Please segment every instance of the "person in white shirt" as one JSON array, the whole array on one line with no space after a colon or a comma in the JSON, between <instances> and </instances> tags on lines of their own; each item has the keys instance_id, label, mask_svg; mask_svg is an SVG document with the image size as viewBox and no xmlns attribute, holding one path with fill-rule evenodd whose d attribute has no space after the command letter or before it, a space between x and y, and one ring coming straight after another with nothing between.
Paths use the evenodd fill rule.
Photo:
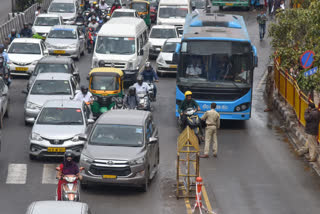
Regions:
<instances>
[{"instance_id":1,"label":"person in white shirt","mask_svg":"<svg viewBox=\"0 0 320 214\"><path fill-rule=\"evenodd\" d=\"M78 101L82 101L86 103L92 103L93 99L93 95L89 92L87 87L85 86L81 86L81 91L79 92L75 95L74 100Z\"/></svg>"},{"instance_id":2,"label":"person in white shirt","mask_svg":"<svg viewBox=\"0 0 320 214\"><path fill-rule=\"evenodd\" d=\"M137 78L137 83L136 83L132 86L136 88L136 93L139 94L139 92L142 93L148 94L148 90L150 90L150 86L145 82L143 82L143 78L140 74Z\"/></svg>"},{"instance_id":3,"label":"person in white shirt","mask_svg":"<svg viewBox=\"0 0 320 214\"><path fill-rule=\"evenodd\" d=\"M100 4L99 5L100 10L106 10L110 7L106 4L108 3L105 3L105 0L101 0Z\"/></svg>"},{"instance_id":4,"label":"person in white shirt","mask_svg":"<svg viewBox=\"0 0 320 214\"><path fill-rule=\"evenodd\" d=\"M188 65L186 72L187 75L192 76L197 76L201 75L202 71L201 66L198 62L197 64L197 60L193 58L192 60L192 64Z\"/></svg>"}]
</instances>

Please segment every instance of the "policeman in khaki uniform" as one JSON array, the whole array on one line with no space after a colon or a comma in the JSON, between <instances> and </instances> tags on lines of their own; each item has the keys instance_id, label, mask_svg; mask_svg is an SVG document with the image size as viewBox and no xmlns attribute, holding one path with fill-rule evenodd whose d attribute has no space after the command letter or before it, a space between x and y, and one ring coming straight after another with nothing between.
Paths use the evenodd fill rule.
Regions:
<instances>
[{"instance_id":1,"label":"policeman in khaki uniform","mask_svg":"<svg viewBox=\"0 0 320 214\"><path fill-rule=\"evenodd\" d=\"M201 118L202 121L203 119L206 123L205 136L205 142L204 155L199 156L202 158L208 158L209 156L209 151L212 140L213 142L213 153L214 157L217 157L218 146L217 137L217 129L220 128L220 114L215 110L216 106L216 103L211 103L211 110L207 111Z\"/></svg>"}]
</instances>

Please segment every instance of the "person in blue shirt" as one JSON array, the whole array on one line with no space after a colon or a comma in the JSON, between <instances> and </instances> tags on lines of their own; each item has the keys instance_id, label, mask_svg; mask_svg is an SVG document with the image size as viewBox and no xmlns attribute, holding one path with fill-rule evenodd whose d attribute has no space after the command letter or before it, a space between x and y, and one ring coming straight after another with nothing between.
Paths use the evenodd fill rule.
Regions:
<instances>
[{"instance_id":1,"label":"person in blue shirt","mask_svg":"<svg viewBox=\"0 0 320 214\"><path fill-rule=\"evenodd\" d=\"M145 68L143 72L141 74L143 77L144 82L158 82L159 80L157 73L155 72L150 63L151 62L146 62ZM157 89L155 83L154 86L154 98L156 101Z\"/></svg>"},{"instance_id":2,"label":"person in blue shirt","mask_svg":"<svg viewBox=\"0 0 320 214\"><path fill-rule=\"evenodd\" d=\"M8 55L4 50L4 45L2 44L0 44L0 57L1 55L4 59L5 66L6 65L7 65L9 61L9 59Z\"/></svg>"},{"instance_id":3,"label":"person in blue shirt","mask_svg":"<svg viewBox=\"0 0 320 214\"><path fill-rule=\"evenodd\" d=\"M13 28L11 31L11 32L8 36L8 37L10 41L10 43L16 38L20 38L20 34L15 31L17 30Z\"/></svg>"}]
</instances>

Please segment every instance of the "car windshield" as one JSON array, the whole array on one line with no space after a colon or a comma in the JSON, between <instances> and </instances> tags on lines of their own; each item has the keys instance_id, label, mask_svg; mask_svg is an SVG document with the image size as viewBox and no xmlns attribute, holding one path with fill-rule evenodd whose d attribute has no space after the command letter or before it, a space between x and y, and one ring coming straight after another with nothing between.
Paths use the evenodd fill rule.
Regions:
<instances>
[{"instance_id":1,"label":"car windshield","mask_svg":"<svg viewBox=\"0 0 320 214\"><path fill-rule=\"evenodd\" d=\"M69 81L65 80L36 80L31 90L31 94L34 95L71 95L71 90L70 86Z\"/></svg>"},{"instance_id":2,"label":"car windshield","mask_svg":"<svg viewBox=\"0 0 320 214\"><path fill-rule=\"evenodd\" d=\"M74 13L75 11L75 5L72 3L52 3L48 11L49 12L67 13Z\"/></svg>"},{"instance_id":3,"label":"car windshield","mask_svg":"<svg viewBox=\"0 0 320 214\"><path fill-rule=\"evenodd\" d=\"M171 28L173 29L156 28L152 28L150 35L150 38L177 38L177 34L175 29Z\"/></svg>"},{"instance_id":4,"label":"car windshield","mask_svg":"<svg viewBox=\"0 0 320 214\"><path fill-rule=\"evenodd\" d=\"M39 44L35 43L12 43L10 46L8 53L17 54L41 54L41 52Z\"/></svg>"},{"instance_id":5,"label":"car windshield","mask_svg":"<svg viewBox=\"0 0 320 214\"><path fill-rule=\"evenodd\" d=\"M135 147L139 147L143 146L143 127L141 126L125 125L117 125L97 124L91 136L89 144L95 145L108 146L114 146Z\"/></svg>"},{"instance_id":6,"label":"car windshield","mask_svg":"<svg viewBox=\"0 0 320 214\"><path fill-rule=\"evenodd\" d=\"M112 15L112 18L119 17L135 17L134 13L132 12L118 12L115 10Z\"/></svg>"},{"instance_id":7,"label":"car windshield","mask_svg":"<svg viewBox=\"0 0 320 214\"><path fill-rule=\"evenodd\" d=\"M140 3L135 2L131 4L131 8L136 10L138 12L147 12L147 4L142 2Z\"/></svg>"},{"instance_id":8,"label":"car windshield","mask_svg":"<svg viewBox=\"0 0 320 214\"><path fill-rule=\"evenodd\" d=\"M73 29L56 29L58 28L51 30L49 33L48 38L52 38L65 39L77 39L76 31Z\"/></svg>"},{"instance_id":9,"label":"car windshield","mask_svg":"<svg viewBox=\"0 0 320 214\"><path fill-rule=\"evenodd\" d=\"M105 3L109 6L111 7L115 2L115 0L105 0ZM119 1L118 1L119 3L121 2Z\"/></svg>"},{"instance_id":10,"label":"car windshield","mask_svg":"<svg viewBox=\"0 0 320 214\"><path fill-rule=\"evenodd\" d=\"M41 112L37 121L37 124L56 125L83 125L83 118L82 113L80 108L65 108L61 107L63 108L43 108Z\"/></svg>"},{"instance_id":11,"label":"car windshield","mask_svg":"<svg viewBox=\"0 0 320 214\"><path fill-rule=\"evenodd\" d=\"M130 55L135 53L135 38L131 37L130 38L124 37L111 37L99 36L97 40L96 49L96 53L101 54L119 54Z\"/></svg>"},{"instance_id":12,"label":"car windshield","mask_svg":"<svg viewBox=\"0 0 320 214\"><path fill-rule=\"evenodd\" d=\"M159 13L159 17L162 18L167 18L186 17L186 16L188 12L188 8L184 7L181 7L174 6L170 7L160 7Z\"/></svg>"},{"instance_id":13,"label":"car windshield","mask_svg":"<svg viewBox=\"0 0 320 214\"><path fill-rule=\"evenodd\" d=\"M177 42L166 42L163 47L162 52L174 53L176 49L176 46Z\"/></svg>"},{"instance_id":14,"label":"car windshield","mask_svg":"<svg viewBox=\"0 0 320 214\"><path fill-rule=\"evenodd\" d=\"M58 17L37 17L35 22L34 25L35 26L51 26L58 25L60 24L59 19Z\"/></svg>"},{"instance_id":15,"label":"car windshield","mask_svg":"<svg viewBox=\"0 0 320 214\"><path fill-rule=\"evenodd\" d=\"M93 76L91 82L91 89L96 90L102 90L109 91L118 90L119 88L119 82L118 82L116 77L112 76L102 76L96 75L98 76Z\"/></svg>"},{"instance_id":16,"label":"car windshield","mask_svg":"<svg viewBox=\"0 0 320 214\"><path fill-rule=\"evenodd\" d=\"M42 63L38 63L36 67L34 73L33 71L33 75L38 75L40 73L71 73L70 69L69 68L68 64L52 64Z\"/></svg>"}]
</instances>

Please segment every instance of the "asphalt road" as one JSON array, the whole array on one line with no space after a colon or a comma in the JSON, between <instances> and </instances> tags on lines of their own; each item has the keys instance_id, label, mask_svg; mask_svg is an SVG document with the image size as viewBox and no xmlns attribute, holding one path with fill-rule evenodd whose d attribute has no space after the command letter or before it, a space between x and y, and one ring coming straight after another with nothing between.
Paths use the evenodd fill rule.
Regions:
<instances>
[{"instance_id":1,"label":"asphalt road","mask_svg":"<svg viewBox=\"0 0 320 214\"><path fill-rule=\"evenodd\" d=\"M255 86L252 118L245 122L223 122L218 134L219 146L218 159L211 157L207 160L201 160L200 169L212 207L220 214L286 214L291 213L318 214L320 207L318 201L320 194L319 190L320 184L318 177L311 172L303 162L292 153L287 139L282 131L276 115L263 113L264 106L262 96L262 90L260 82L269 60L270 48L267 41L260 42L258 36L258 28L255 20L256 12L233 11L233 13L244 15L248 27L250 36L258 50L259 60L259 66L255 71ZM116 213L147 214L151 213L168 214L182 214L187 212L185 207L184 200L176 200L174 193L175 178L176 142L178 132L174 115L175 109L175 77L169 76L161 79L158 85L158 100L154 106L154 118L159 129L160 145L160 170L147 193L138 192L135 188L123 188L103 186L98 185L88 190L81 192L81 199L89 204L95 214ZM54 199L56 185L54 179L55 175L54 168L61 160L57 159L29 161L28 156L28 137L32 128L24 126L23 113L23 106L26 96L20 92L26 87L27 81L21 78L15 78L9 91L11 100L9 119L5 119L2 134L3 143L0 155L0 201L1 213L11 214L24 213L28 205L33 201ZM85 78L89 71L91 59L89 55L85 55L78 63L81 73L82 82L86 82ZM17 177L12 169L16 167L21 175Z\"/></svg>"}]
</instances>

